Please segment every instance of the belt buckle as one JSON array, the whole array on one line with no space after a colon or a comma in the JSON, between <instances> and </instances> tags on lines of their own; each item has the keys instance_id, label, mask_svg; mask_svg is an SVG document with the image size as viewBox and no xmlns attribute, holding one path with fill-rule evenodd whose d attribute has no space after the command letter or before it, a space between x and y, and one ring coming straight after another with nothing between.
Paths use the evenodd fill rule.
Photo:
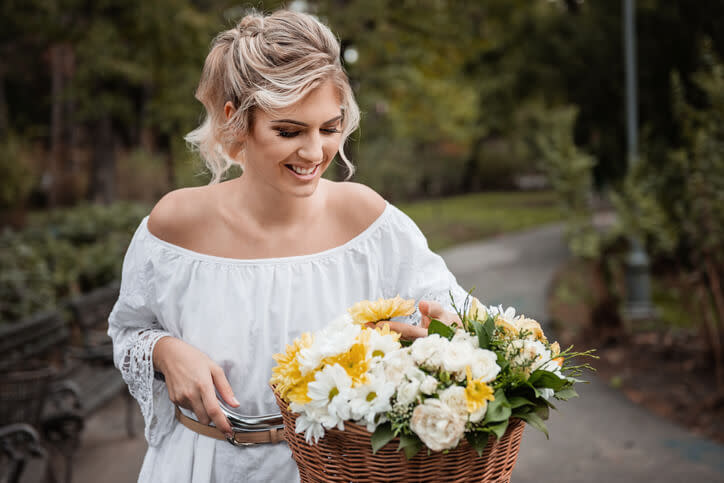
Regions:
<instances>
[{"instance_id":1,"label":"belt buckle","mask_svg":"<svg viewBox=\"0 0 724 483\"><path fill-rule=\"evenodd\" d=\"M236 441L235 437L238 433L234 430L231 437L226 437L226 440L234 446L239 447L245 447L254 445L257 443L249 442L242 442Z\"/></svg>"}]
</instances>

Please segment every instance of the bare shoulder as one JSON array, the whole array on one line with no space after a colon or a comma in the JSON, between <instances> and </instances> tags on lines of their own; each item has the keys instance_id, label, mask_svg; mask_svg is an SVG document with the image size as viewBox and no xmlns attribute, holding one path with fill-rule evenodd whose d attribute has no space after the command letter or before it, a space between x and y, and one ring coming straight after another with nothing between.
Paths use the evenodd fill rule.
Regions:
<instances>
[{"instance_id":1,"label":"bare shoulder","mask_svg":"<svg viewBox=\"0 0 724 483\"><path fill-rule=\"evenodd\" d=\"M169 192L159 200L149 215L147 226L149 231L156 237L171 243L181 245L186 245L192 234L200 229L208 217L208 211L212 204L210 198L210 187L183 188Z\"/></svg>"},{"instance_id":2,"label":"bare shoulder","mask_svg":"<svg viewBox=\"0 0 724 483\"><path fill-rule=\"evenodd\" d=\"M351 182L339 182L334 184L334 205L339 209L338 214L350 223L356 226L358 232L362 231L373 223L385 210L387 203L384 198L368 186L359 183Z\"/></svg>"}]
</instances>

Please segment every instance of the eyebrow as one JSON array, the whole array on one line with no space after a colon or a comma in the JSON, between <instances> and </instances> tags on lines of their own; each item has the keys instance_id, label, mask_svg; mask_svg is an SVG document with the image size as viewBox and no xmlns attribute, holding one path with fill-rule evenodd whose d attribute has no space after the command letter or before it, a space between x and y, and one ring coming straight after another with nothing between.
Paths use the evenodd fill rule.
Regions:
<instances>
[{"instance_id":1,"label":"eyebrow","mask_svg":"<svg viewBox=\"0 0 724 483\"><path fill-rule=\"evenodd\" d=\"M279 120L274 120L270 122L275 123L288 123L297 125L305 127L308 127L309 125L305 123L299 121L288 119L283 119ZM337 121L343 118L343 115L339 115L321 124L324 125L329 124Z\"/></svg>"}]
</instances>

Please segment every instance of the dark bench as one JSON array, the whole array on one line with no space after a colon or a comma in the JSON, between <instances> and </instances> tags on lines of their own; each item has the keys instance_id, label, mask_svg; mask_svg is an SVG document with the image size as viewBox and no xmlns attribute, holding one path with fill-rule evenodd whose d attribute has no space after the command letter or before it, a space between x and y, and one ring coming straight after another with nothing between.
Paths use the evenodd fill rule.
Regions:
<instances>
[{"instance_id":1,"label":"dark bench","mask_svg":"<svg viewBox=\"0 0 724 483\"><path fill-rule=\"evenodd\" d=\"M41 442L61 443L54 447L65 457L66 481L69 481L71 456L83 426L82 418L77 414L78 403L76 395L66 390L64 379L69 367L66 351L69 333L63 314L57 311L38 313L28 319L0 326L0 428L0 446L8 464L2 468L7 470L8 481L18 480L29 456L46 456L44 451L38 449ZM47 472L46 477L54 479L52 472ZM42 442L39 437L39 433L45 437ZM49 461L45 458L46 468Z\"/></svg>"},{"instance_id":2,"label":"dark bench","mask_svg":"<svg viewBox=\"0 0 724 483\"><path fill-rule=\"evenodd\" d=\"M80 394L83 414L91 413L112 399L118 394L125 391L126 403L126 429L129 437L135 437L135 429L133 423L133 416L135 412L135 402L128 391L119 371L114 367L112 341L107 334L108 326L108 317L119 295L120 284L116 282L71 299L67 304L72 314L71 322L74 330L74 337L79 343L70 347L70 354L77 363L70 379Z\"/></svg>"}]
</instances>

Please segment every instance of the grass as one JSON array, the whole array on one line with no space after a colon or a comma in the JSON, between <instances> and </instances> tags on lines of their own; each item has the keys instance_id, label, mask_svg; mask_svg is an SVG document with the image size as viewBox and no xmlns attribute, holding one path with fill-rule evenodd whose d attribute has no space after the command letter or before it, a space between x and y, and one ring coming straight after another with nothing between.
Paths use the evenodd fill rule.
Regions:
<instances>
[{"instance_id":1,"label":"grass","mask_svg":"<svg viewBox=\"0 0 724 483\"><path fill-rule=\"evenodd\" d=\"M563 215L557 205L557 200L553 192L510 192L478 193L398 205L398 207L414 220L426 236L432 250L438 250L464 242L486 238L501 234L562 220Z\"/></svg>"}]
</instances>

